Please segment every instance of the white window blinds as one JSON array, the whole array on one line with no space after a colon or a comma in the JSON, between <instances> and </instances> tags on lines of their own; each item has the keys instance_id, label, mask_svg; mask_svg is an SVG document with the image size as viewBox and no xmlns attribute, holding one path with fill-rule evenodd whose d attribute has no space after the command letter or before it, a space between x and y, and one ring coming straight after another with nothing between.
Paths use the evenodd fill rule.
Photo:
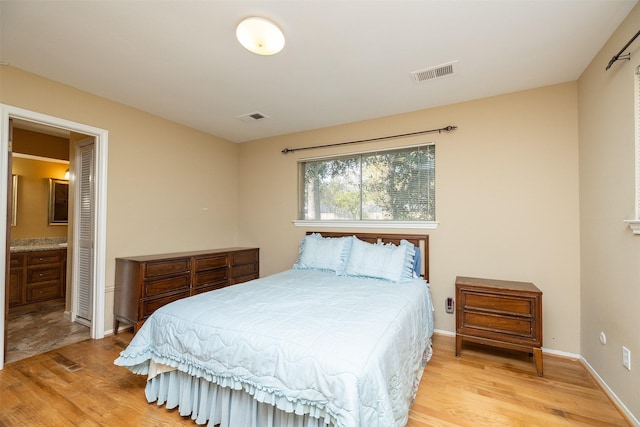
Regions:
<instances>
[{"instance_id":1,"label":"white window blinds","mask_svg":"<svg viewBox=\"0 0 640 427\"><path fill-rule=\"evenodd\" d=\"M431 144L399 149L366 153L330 158L314 159L300 162L299 204L300 210L298 218L302 220L354 221L435 221L435 146Z\"/></svg>"}]
</instances>

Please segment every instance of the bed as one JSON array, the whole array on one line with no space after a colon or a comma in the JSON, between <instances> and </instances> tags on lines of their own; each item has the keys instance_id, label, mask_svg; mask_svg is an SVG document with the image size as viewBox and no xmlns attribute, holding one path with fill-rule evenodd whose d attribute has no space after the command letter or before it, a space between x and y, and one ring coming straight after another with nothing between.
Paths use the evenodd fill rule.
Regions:
<instances>
[{"instance_id":1,"label":"bed","mask_svg":"<svg viewBox=\"0 0 640 427\"><path fill-rule=\"evenodd\" d=\"M146 399L171 409L178 407L181 416L189 416L198 424L226 427L294 426L299 427L388 427L405 425L424 367L431 355L431 336L433 332L433 310L428 281L428 236L333 233L308 233L302 241L298 258L291 269L262 278L176 301L159 309L147 320L115 362L136 374L147 375Z\"/></svg>"}]
</instances>

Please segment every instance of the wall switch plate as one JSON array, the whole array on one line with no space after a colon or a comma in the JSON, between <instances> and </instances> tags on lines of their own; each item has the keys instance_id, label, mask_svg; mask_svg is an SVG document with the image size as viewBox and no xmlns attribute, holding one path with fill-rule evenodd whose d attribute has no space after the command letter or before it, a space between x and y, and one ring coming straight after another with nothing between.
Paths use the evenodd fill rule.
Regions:
<instances>
[{"instance_id":1,"label":"wall switch plate","mask_svg":"<svg viewBox=\"0 0 640 427\"><path fill-rule=\"evenodd\" d=\"M454 302L453 298L449 297L448 297L445 302L445 306L447 314L448 313L453 313L454 311Z\"/></svg>"},{"instance_id":2,"label":"wall switch plate","mask_svg":"<svg viewBox=\"0 0 640 427\"><path fill-rule=\"evenodd\" d=\"M631 369L630 364L630 350L623 346L622 349L623 362L623 366L629 370Z\"/></svg>"}]
</instances>

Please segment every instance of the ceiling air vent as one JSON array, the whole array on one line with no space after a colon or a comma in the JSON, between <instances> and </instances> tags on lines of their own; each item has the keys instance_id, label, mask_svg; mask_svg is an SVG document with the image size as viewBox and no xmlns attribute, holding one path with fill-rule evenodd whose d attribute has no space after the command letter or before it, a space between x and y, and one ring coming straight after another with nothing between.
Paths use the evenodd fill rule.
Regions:
<instances>
[{"instance_id":1,"label":"ceiling air vent","mask_svg":"<svg viewBox=\"0 0 640 427\"><path fill-rule=\"evenodd\" d=\"M411 72L411 76L416 83L421 83L430 80L455 74L457 61L449 63L427 68L422 70Z\"/></svg>"},{"instance_id":2,"label":"ceiling air vent","mask_svg":"<svg viewBox=\"0 0 640 427\"><path fill-rule=\"evenodd\" d=\"M235 116L239 119L244 122L254 122L269 118L269 117L262 113L256 111L238 116Z\"/></svg>"}]
</instances>

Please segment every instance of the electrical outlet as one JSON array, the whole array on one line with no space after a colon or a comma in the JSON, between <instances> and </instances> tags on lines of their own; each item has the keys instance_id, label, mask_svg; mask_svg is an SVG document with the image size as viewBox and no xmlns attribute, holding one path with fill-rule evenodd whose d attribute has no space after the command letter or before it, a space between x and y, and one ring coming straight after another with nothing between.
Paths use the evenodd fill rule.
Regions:
<instances>
[{"instance_id":1,"label":"electrical outlet","mask_svg":"<svg viewBox=\"0 0 640 427\"><path fill-rule=\"evenodd\" d=\"M631 355L630 354L630 350L623 346L622 348L622 352L623 366L629 370L631 369L630 363L630 359Z\"/></svg>"}]
</instances>

